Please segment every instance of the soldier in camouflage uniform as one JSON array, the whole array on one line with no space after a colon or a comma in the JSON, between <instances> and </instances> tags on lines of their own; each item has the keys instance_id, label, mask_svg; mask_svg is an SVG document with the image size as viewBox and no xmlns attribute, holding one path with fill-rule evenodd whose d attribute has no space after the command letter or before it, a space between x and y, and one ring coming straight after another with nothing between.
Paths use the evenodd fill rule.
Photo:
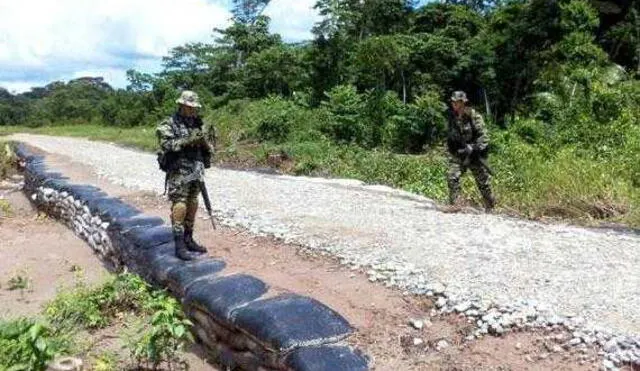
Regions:
<instances>
[{"instance_id":1,"label":"soldier in camouflage uniform","mask_svg":"<svg viewBox=\"0 0 640 371\"><path fill-rule=\"evenodd\" d=\"M161 153L167 156L167 163L166 190L171 203L171 219L176 249L176 255L183 260L191 260L196 257L189 252L207 253L207 249L195 242L193 238L193 231L195 218L198 207L199 183L204 178L204 169L209 168L213 149L206 139L203 129L203 123L197 112L197 108L201 107L196 93L189 91L184 91L176 102L180 105L178 111L172 116L166 119L159 124L156 131L160 146Z\"/></svg>"},{"instance_id":2,"label":"soldier in camouflage uniform","mask_svg":"<svg viewBox=\"0 0 640 371\"><path fill-rule=\"evenodd\" d=\"M472 172L478 188L483 197L485 208L488 212L494 208L495 202L490 185L490 176L489 169L485 166L486 162L488 145L488 136L485 130L482 116L472 108L466 106L467 100L466 94L461 91L455 91L451 97L452 107L449 118L447 145L450 161L448 176L449 201L452 206L457 204L460 191L460 178L469 168Z\"/></svg>"}]
</instances>

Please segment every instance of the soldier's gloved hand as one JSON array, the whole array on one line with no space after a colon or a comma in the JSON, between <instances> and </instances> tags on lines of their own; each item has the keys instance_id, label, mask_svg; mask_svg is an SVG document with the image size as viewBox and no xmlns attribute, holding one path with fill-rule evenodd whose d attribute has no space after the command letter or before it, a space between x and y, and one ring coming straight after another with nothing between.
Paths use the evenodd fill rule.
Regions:
<instances>
[{"instance_id":1,"label":"soldier's gloved hand","mask_svg":"<svg viewBox=\"0 0 640 371\"><path fill-rule=\"evenodd\" d=\"M201 130L197 129L192 131L185 141L185 145L187 145L192 146L201 144L205 139L204 133Z\"/></svg>"}]
</instances>

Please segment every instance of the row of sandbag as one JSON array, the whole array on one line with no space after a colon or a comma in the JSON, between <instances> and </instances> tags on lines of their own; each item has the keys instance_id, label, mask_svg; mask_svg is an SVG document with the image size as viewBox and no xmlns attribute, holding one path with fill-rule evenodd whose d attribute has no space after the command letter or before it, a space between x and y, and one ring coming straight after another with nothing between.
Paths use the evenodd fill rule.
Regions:
<instances>
[{"instance_id":1,"label":"row of sandbag","mask_svg":"<svg viewBox=\"0 0 640 371\"><path fill-rule=\"evenodd\" d=\"M358 350L340 343L352 333L353 329L343 317L323 304L311 298L293 294L270 295L268 284L255 277L243 274L224 275L226 264L221 260L208 257L189 262L183 261L175 257L172 231L161 218L144 215L141 211L116 198L110 197L94 186L70 184L63 174L49 171L43 157L31 154L23 145L17 145L16 153L22 161L25 178L25 190L34 202L48 213L62 220L90 245L101 257L115 268L124 267L140 275L153 285L166 288L174 295L182 300L185 312L193 322L195 335L223 365L249 370L315 370L320 371L367 370L369 359Z\"/></svg>"}]
</instances>

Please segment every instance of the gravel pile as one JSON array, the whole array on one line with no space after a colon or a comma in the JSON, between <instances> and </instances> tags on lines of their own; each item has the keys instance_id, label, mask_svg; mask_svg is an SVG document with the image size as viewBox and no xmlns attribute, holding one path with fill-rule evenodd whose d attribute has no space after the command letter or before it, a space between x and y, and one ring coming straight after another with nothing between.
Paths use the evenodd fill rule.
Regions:
<instances>
[{"instance_id":1,"label":"gravel pile","mask_svg":"<svg viewBox=\"0 0 640 371\"><path fill-rule=\"evenodd\" d=\"M640 236L629 233L593 230L563 225L549 225L492 215L444 214L437 211L432 200L382 186L367 186L358 181L279 176L210 168L207 174L208 186L217 217L223 224L245 228L258 235L271 235L302 246L311 253L335 256L355 270L365 269L371 281L434 297L441 313L460 312L477 324L476 337L491 333L497 334L521 327L567 328L576 334L567 344L575 347L600 344L606 361L614 366L627 362L640 364L640 331L640 275L637 268L640 264ZM163 193L163 174L157 168L154 155L105 144L83 140L19 134L13 138L94 167L98 173L114 182L130 188Z\"/></svg>"}]
</instances>

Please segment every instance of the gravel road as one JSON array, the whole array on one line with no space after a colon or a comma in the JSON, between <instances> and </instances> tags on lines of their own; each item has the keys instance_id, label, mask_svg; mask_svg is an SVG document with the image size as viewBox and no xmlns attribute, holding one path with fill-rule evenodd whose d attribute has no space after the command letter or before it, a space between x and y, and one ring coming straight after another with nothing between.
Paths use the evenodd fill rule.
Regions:
<instances>
[{"instance_id":1,"label":"gravel road","mask_svg":"<svg viewBox=\"0 0 640 371\"><path fill-rule=\"evenodd\" d=\"M244 227L257 234L267 234L339 257L346 263L369 269L370 279L418 293L445 292L453 303L472 299L504 305L526 302L545 307L562 316L580 316L586 320L586 327L600 326L622 334L640 334L640 236L623 232L600 231L564 225L547 225L492 215L444 214L436 210L431 200L382 186L368 186L356 181L268 175L215 168L207 171L210 195L218 216L224 224ZM154 155L103 143L77 139L18 134L12 138L94 167L97 173L116 183L132 188L162 193L164 176L157 168Z\"/></svg>"}]
</instances>

